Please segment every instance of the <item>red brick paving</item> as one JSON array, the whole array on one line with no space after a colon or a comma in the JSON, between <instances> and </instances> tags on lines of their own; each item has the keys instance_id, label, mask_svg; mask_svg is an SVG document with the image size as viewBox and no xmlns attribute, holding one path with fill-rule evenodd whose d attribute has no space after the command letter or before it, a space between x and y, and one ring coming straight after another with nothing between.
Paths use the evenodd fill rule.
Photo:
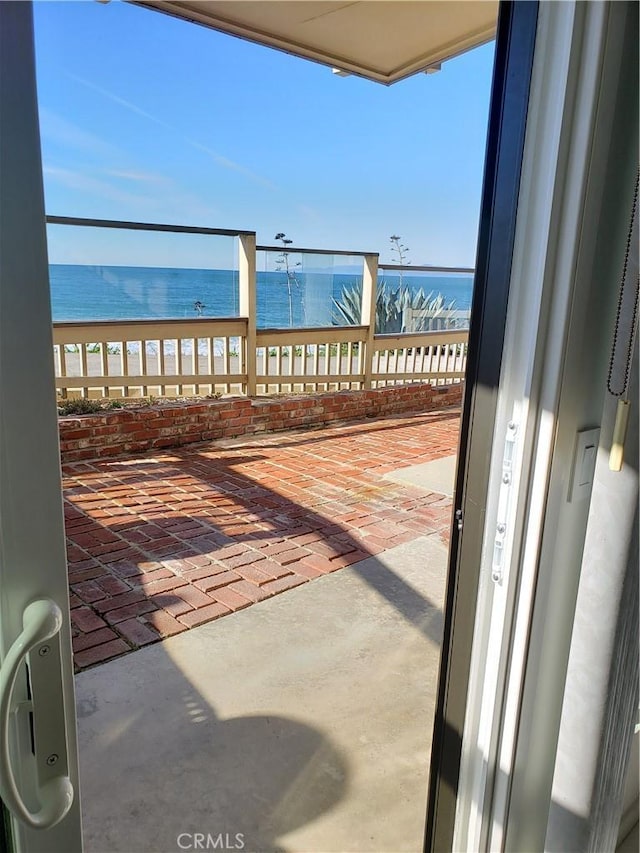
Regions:
<instances>
[{"instance_id":1,"label":"red brick paving","mask_svg":"<svg viewBox=\"0 0 640 853\"><path fill-rule=\"evenodd\" d=\"M459 412L450 410L367 421L342 426L193 445L174 451L134 456L118 460L72 463L62 466L74 653L77 670L85 668L232 612L425 534L448 538L451 501L439 494L386 480L382 474L452 454L457 448Z\"/></svg>"}]
</instances>

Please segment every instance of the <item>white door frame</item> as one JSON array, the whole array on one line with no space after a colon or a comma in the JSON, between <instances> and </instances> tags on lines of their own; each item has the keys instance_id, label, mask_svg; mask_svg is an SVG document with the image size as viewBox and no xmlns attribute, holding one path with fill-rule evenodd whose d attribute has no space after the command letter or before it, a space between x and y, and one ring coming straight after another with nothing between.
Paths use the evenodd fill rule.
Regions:
<instances>
[{"instance_id":1,"label":"white door frame","mask_svg":"<svg viewBox=\"0 0 640 853\"><path fill-rule=\"evenodd\" d=\"M518 206L511 289L488 494L480 586L464 737L454 841L455 850L544 850L570 644L589 506L588 494L570 500L573 457L577 431L600 425L605 385L606 353L615 289L594 274L602 201L608 167L626 16L625 3L540 3L520 197ZM502 579L491 580L496 561L497 524L502 524ZM505 454L511 437L508 424L515 424L515 441Z\"/></svg>"},{"instance_id":2,"label":"white door frame","mask_svg":"<svg viewBox=\"0 0 640 853\"><path fill-rule=\"evenodd\" d=\"M27 813L46 823L56 819L73 799L65 817L50 829L31 829L12 815L8 821L13 849L30 853L74 853L81 850L81 838L73 676L57 418L43 190L35 73L32 8L29 2L1 2L0 7L0 660L7 666L17 651L16 641L23 631L24 612L33 601L50 601L50 626L39 639L62 627L44 642L40 640L29 657L30 691L24 662L20 662L14 688L5 678L0 680L10 704L7 711L10 758L0 769L5 804L24 805ZM35 753L32 749L30 714L33 722Z\"/></svg>"}]
</instances>

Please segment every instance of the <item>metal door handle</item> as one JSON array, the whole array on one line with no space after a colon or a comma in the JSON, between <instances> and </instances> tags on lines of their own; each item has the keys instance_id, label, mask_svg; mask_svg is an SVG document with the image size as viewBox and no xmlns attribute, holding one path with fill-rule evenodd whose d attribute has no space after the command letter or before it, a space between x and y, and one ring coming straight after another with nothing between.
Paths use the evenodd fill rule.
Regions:
<instances>
[{"instance_id":1,"label":"metal door handle","mask_svg":"<svg viewBox=\"0 0 640 853\"><path fill-rule=\"evenodd\" d=\"M67 772L66 749L66 738L63 731L64 760L59 760L58 753L43 760L52 768L43 784L38 780L38 800L41 808L32 813L25 804L17 787L11 764L9 741L9 729L12 694L18 672L27 655L38 646L57 636L62 625L62 613L57 604L50 599L40 599L29 604L23 613L23 629L10 648L0 668L0 796L12 814L29 827L37 829L48 829L64 818L73 803L74 789ZM52 764L59 767L58 773ZM37 697L33 696L34 705Z\"/></svg>"}]
</instances>

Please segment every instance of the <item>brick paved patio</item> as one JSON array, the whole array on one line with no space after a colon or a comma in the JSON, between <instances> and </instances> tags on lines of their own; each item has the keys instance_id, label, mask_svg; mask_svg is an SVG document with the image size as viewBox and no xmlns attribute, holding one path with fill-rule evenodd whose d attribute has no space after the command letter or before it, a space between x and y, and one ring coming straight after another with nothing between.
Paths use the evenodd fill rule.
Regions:
<instances>
[{"instance_id":1,"label":"brick paved patio","mask_svg":"<svg viewBox=\"0 0 640 853\"><path fill-rule=\"evenodd\" d=\"M384 479L384 473L451 455L457 448L459 411L450 410L387 418L321 429L214 442L161 453L134 456L116 460L74 463L63 466L71 610L76 668L82 669L243 608L318 577L424 535L448 538L451 501L439 494Z\"/></svg>"}]
</instances>

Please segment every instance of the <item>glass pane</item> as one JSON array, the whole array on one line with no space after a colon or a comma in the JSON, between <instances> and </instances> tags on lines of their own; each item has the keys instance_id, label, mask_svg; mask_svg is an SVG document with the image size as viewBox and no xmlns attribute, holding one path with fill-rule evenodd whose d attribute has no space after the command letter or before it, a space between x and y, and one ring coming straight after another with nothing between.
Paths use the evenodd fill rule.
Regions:
<instances>
[{"instance_id":1,"label":"glass pane","mask_svg":"<svg viewBox=\"0 0 640 853\"><path fill-rule=\"evenodd\" d=\"M196 317L236 317L239 311L237 238L227 236L117 229L113 228L49 224L47 229L53 322L99 320L188 319Z\"/></svg>"},{"instance_id":2,"label":"glass pane","mask_svg":"<svg viewBox=\"0 0 640 853\"><path fill-rule=\"evenodd\" d=\"M473 272L462 273L450 272L445 269L433 272L419 268L410 269L381 265L378 277L376 333L431 331L451 329L468 329L473 287Z\"/></svg>"},{"instance_id":3,"label":"glass pane","mask_svg":"<svg viewBox=\"0 0 640 853\"><path fill-rule=\"evenodd\" d=\"M324 327L334 325L359 325L363 264L363 257L355 255L335 255L305 251L288 251L285 246L282 250L275 249L261 250L258 254L257 295L258 328L287 328ZM344 304L345 310L338 309L337 303Z\"/></svg>"}]
</instances>

